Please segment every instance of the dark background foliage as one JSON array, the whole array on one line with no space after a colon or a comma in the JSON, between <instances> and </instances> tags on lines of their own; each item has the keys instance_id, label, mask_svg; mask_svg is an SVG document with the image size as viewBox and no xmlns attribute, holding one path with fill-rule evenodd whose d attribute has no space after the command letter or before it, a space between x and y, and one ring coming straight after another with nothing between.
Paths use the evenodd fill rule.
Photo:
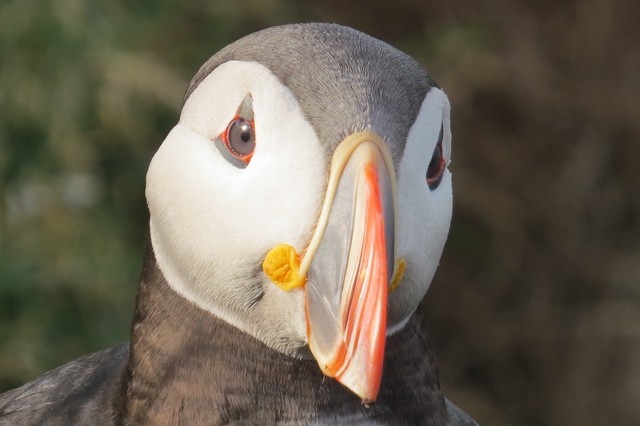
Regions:
<instances>
[{"instance_id":1,"label":"dark background foliage","mask_svg":"<svg viewBox=\"0 0 640 426\"><path fill-rule=\"evenodd\" d=\"M442 384L447 394L484 424L542 425L575 424L638 424L640 420L640 185L637 168L640 164L640 3L633 0L537 1L340 1L246 0L241 2L195 1L130 2L123 0L4 0L0 10L0 391L14 387L68 360L127 339L146 232L144 176L150 158L176 120L186 85L201 63L221 47L246 34L265 27L289 22L324 21L347 24L389 42L419 60L449 94L453 109L455 212L448 244L426 303L427 319L441 367Z\"/></svg>"}]
</instances>

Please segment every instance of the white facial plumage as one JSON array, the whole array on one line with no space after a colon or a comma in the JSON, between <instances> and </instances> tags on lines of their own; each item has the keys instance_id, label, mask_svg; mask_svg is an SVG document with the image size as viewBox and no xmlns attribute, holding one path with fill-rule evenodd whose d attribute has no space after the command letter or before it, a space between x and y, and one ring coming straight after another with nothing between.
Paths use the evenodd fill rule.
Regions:
<instances>
[{"instance_id":1,"label":"white facial plumage","mask_svg":"<svg viewBox=\"0 0 640 426\"><path fill-rule=\"evenodd\" d=\"M291 92L265 67L256 63L230 61L218 67L205 78L185 102L179 122L169 134L151 162L147 176L146 194L150 212L151 240L160 268L173 289L197 305L272 346L288 353L304 341L305 325L303 296L301 292L284 292L269 281L260 268L265 253L276 244L286 243L302 250L313 229L322 200L326 175L325 154L314 131L304 116ZM255 154L246 169L236 168L224 158L212 142L227 127L247 93L252 95L256 135Z\"/></svg>"},{"instance_id":2,"label":"white facial plumage","mask_svg":"<svg viewBox=\"0 0 640 426\"><path fill-rule=\"evenodd\" d=\"M150 214L151 241L160 268L172 288L188 300L280 351L292 354L305 345L306 325L303 290L285 292L269 281L260 268L265 255L276 244L287 243L303 253L315 227L326 189L330 157L292 92L267 67L255 62L229 61L215 68L188 97L182 111L179 123L173 128L152 160L148 171L146 193ZM425 174L443 125L443 148L446 164L450 162L451 142L448 99L440 89L431 88L410 131L396 171L398 185L397 256L406 258L407 268L402 284L389 296L389 332L398 331L414 311L427 290L437 266L450 224L452 199L451 176L447 169L439 186L432 191L427 185ZM225 159L212 141L225 130L247 94L252 96L257 148L247 168L238 168Z\"/></svg>"},{"instance_id":3,"label":"white facial plumage","mask_svg":"<svg viewBox=\"0 0 640 426\"><path fill-rule=\"evenodd\" d=\"M452 176L448 168L451 158L450 105L445 93L437 88L432 88L425 97L416 120L409 131L406 145L398 167L396 171L398 184L397 241L396 255L405 259L407 263L405 275L400 285L389 297L388 317L388 329L390 333L400 330L420 303L429 287L439 262L448 233L452 214ZM437 188L431 190L426 181L426 170L437 143L441 127L443 132L442 146L444 159L447 167Z\"/></svg>"}]
</instances>

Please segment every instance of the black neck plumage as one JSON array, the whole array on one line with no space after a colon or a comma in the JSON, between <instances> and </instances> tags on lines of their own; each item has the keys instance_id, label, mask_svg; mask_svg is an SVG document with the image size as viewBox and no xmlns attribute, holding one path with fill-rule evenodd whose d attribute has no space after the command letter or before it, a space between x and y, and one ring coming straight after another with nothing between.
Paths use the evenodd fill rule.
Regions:
<instances>
[{"instance_id":1,"label":"black neck plumage","mask_svg":"<svg viewBox=\"0 0 640 426\"><path fill-rule=\"evenodd\" d=\"M123 379L121 412L125 424L230 424L316 423L445 424L447 418L444 401L439 385L436 366L422 323L421 315L416 313L403 330L388 338L381 389L376 403L366 406L353 394L333 379L324 377L314 360L290 357L268 347L253 337L244 333L186 300L169 287L156 262L152 249L147 249L133 323L129 362Z\"/></svg>"}]
</instances>

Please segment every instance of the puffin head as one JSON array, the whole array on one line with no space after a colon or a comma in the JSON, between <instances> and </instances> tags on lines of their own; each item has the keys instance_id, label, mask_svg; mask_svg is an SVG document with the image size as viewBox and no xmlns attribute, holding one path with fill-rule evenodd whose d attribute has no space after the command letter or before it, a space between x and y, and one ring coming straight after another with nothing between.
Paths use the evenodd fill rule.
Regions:
<instances>
[{"instance_id":1,"label":"puffin head","mask_svg":"<svg viewBox=\"0 0 640 426\"><path fill-rule=\"evenodd\" d=\"M385 337L401 329L416 309L430 285L448 233L452 208L450 163L451 143L448 99L416 61L387 44L347 27L325 24L306 24L277 27L254 33L224 48L202 66L189 86L179 120L153 158L148 171L146 193L150 214L151 243L159 266L170 287L192 303L289 356L305 356L310 351L325 374L333 377L365 400L375 400L380 384Z\"/></svg>"}]
</instances>

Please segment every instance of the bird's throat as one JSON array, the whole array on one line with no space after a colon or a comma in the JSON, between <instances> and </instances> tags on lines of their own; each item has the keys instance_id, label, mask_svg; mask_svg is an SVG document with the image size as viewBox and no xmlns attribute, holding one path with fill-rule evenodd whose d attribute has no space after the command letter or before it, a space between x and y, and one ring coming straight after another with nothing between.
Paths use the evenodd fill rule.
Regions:
<instances>
[{"instance_id":1,"label":"bird's throat","mask_svg":"<svg viewBox=\"0 0 640 426\"><path fill-rule=\"evenodd\" d=\"M309 417L335 422L355 415L362 419L384 420L386 413L401 413L409 423L417 421L422 424L425 403L432 413L446 415L443 398L439 388L436 367L422 325L421 315L415 315L405 329L388 338L388 347L379 399L375 405L368 407L362 405L360 399L337 382L324 377L314 360L291 357L270 348L255 338L242 332L183 298L168 286L155 260L152 249L147 249L133 323L130 358L123 384L125 418L128 422L138 424L171 424L181 419L188 424L262 423L267 419L286 422Z\"/></svg>"}]
</instances>

